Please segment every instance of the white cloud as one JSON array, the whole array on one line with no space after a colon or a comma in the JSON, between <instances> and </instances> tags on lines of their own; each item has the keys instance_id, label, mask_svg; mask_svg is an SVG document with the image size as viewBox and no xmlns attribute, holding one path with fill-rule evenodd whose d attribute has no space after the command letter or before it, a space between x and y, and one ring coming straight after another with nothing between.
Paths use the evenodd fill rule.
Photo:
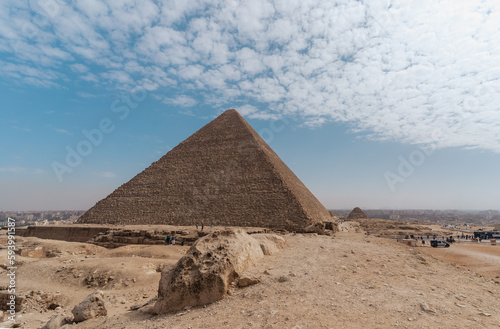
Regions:
<instances>
[{"instance_id":1,"label":"white cloud","mask_svg":"<svg viewBox=\"0 0 500 329\"><path fill-rule=\"evenodd\" d=\"M132 84L133 80L127 72L121 71L114 70L106 72L105 72L101 74L101 77L107 80L109 80L113 82L117 82L123 85L127 85Z\"/></svg>"},{"instance_id":2,"label":"white cloud","mask_svg":"<svg viewBox=\"0 0 500 329\"><path fill-rule=\"evenodd\" d=\"M70 66L72 70L76 72L83 73L88 72L89 68L82 64L78 63Z\"/></svg>"},{"instance_id":3,"label":"white cloud","mask_svg":"<svg viewBox=\"0 0 500 329\"><path fill-rule=\"evenodd\" d=\"M23 167L13 166L9 166L7 167L0 167L0 172L15 173L20 173L26 170L27 169Z\"/></svg>"},{"instance_id":4,"label":"white cloud","mask_svg":"<svg viewBox=\"0 0 500 329\"><path fill-rule=\"evenodd\" d=\"M190 81L198 79L204 71L204 67L201 65L189 65L185 66L181 66L178 71L178 75L180 79L186 80L190 80Z\"/></svg>"},{"instance_id":5,"label":"white cloud","mask_svg":"<svg viewBox=\"0 0 500 329\"><path fill-rule=\"evenodd\" d=\"M84 98L96 98L97 96L97 95L90 93L86 92L78 91L76 94L81 97Z\"/></svg>"},{"instance_id":6,"label":"white cloud","mask_svg":"<svg viewBox=\"0 0 500 329\"><path fill-rule=\"evenodd\" d=\"M275 113L270 112L261 110L254 106L250 105L243 105L241 106L236 108L238 112L242 115L251 119L271 120L275 120L279 118L279 116Z\"/></svg>"},{"instance_id":7,"label":"white cloud","mask_svg":"<svg viewBox=\"0 0 500 329\"><path fill-rule=\"evenodd\" d=\"M162 101L166 104L172 104L183 107L191 107L195 106L198 102L194 99L188 96L184 95L181 95L175 98L166 98Z\"/></svg>"},{"instance_id":8,"label":"white cloud","mask_svg":"<svg viewBox=\"0 0 500 329\"><path fill-rule=\"evenodd\" d=\"M73 135L72 133L64 129L56 128L52 129L57 132L69 135Z\"/></svg>"},{"instance_id":9,"label":"white cloud","mask_svg":"<svg viewBox=\"0 0 500 329\"><path fill-rule=\"evenodd\" d=\"M5 62L0 59L0 75L9 77L13 78L16 84L23 83L40 87L59 87L59 83L54 82L63 76L52 69L46 68L33 67L25 64L17 64Z\"/></svg>"},{"instance_id":10,"label":"white cloud","mask_svg":"<svg viewBox=\"0 0 500 329\"><path fill-rule=\"evenodd\" d=\"M250 74L251 77L263 71L265 68L260 59L258 54L253 50L245 46L244 48L236 52L236 59L239 63L241 67L242 72Z\"/></svg>"},{"instance_id":11,"label":"white cloud","mask_svg":"<svg viewBox=\"0 0 500 329\"><path fill-rule=\"evenodd\" d=\"M39 168L29 168L17 166L7 166L5 167L0 167L0 173L4 173L17 174L21 173L28 174L43 174L47 172Z\"/></svg>"},{"instance_id":12,"label":"white cloud","mask_svg":"<svg viewBox=\"0 0 500 329\"><path fill-rule=\"evenodd\" d=\"M113 172L109 171L101 171L99 172L93 172L92 174L99 177L106 178L113 178L118 176Z\"/></svg>"},{"instance_id":13,"label":"white cloud","mask_svg":"<svg viewBox=\"0 0 500 329\"><path fill-rule=\"evenodd\" d=\"M108 6L104 3L100 1L96 0L81 0L76 2L76 7L83 13L88 17L92 18L96 18L105 16L108 14L109 10Z\"/></svg>"},{"instance_id":14,"label":"white cloud","mask_svg":"<svg viewBox=\"0 0 500 329\"><path fill-rule=\"evenodd\" d=\"M471 147L500 152L499 128L500 80L500 3L493 0L375 1L267 0L214 2L202 0L140 1L76 1L73 6L60 1L56 7L36 3L31 8L21 1L0 1L0 53L7 53L0 63L0 75L18 83L26 83L42 87L59 87L68 76L63 67L68 67L84 81L121 89L142 85L154 96L180 106L194 106L198 101L226 108L236 104L258 104L265 112L242 108L251 116L271 119L285 114L298 116L306 125L315 126L330 121L349 122L353 129L378 140L390 140L408 143L431 143L439 147ZM187 96L173 98L169 95L183 93L185 89L204 98L197 100ZM37 12L37 21L31 11Z\"/></svg>"},{"instance_id":15,"label":"white cloud","mask_svg":"<svg viewBox=\"0 0 500 329\"><path fill-rule=\"evenodd\" d=\"M11 126L11 128L24 131L29 132L31 131L31 129L23 127L15 126Z\"/></svg>"},{"instance_id":16,"label":"white cloud","mask_svg":"<svg viewBox=\"0 0 500 329\"><path fill-rule=\"evenodd\" d=\"M98 77L94 74L93 73L89 73L82 76L81 79L85 81L98 83L99 81Z\"/></svg>"}]
</instances>

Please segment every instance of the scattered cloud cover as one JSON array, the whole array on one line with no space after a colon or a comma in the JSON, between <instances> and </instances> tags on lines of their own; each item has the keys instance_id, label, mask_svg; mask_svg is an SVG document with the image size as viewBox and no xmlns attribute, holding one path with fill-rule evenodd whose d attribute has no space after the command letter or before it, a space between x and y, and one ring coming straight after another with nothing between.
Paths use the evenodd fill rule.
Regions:
<instances>
[{"instance_id":1,"label":"scattered cloud cover","mask_svg":"<svg viewBox=\"0 0 500 329\"><path fill-rule=\"evenodd\" d=\"M91 93L79 91L76 93L79 97L86 98L95 98L98 96L96 95Z\"/></svg>"},{"instance_id":2,"label":"scattered cloud cover","mask_svg":"<svg viewBox=\"0 0 500 329\"><path fill-rule=\"evenodd\" d=\"M11 126L12 129L21 130L21 131L30 132L31 130L31 129L23 127L15 126Z\"/></svg>"},{"instance_id":3,"label":"scattered cloud cover","mask_svg":"<svg viewBox=\"0 0 500 329\"><path fill-rule=\"evenodd\" d=\"M72 133L64 129L58 128L54 128L53 130L57 132L69 135L73 135Z\"/></svg>"},{"instance_id":4,"label":"scattered cloud cover","mask_svg":"<svg viewBox=\"0 0 500 329\"><path fill-rule=\"evenodd\" d=\"M218 109L237 108L251 118L272 119L285 115L294 116L310 127L333 121L348 123L355 130L375 140L432 145L438 147L478 148L500 153L500 32L500 2L493 0L370 0L358 1L346 0L324 1L274 0L223 1L189 0L154 1L150 0L96 1L76 1L69 3L58 0L28 1L0 1L0 74L2 80L45 88L63 88L69 83L89 83L111 89L128 90L140 85L166 102L181 107L192 107L204 102Z\"/></svg>"},{"instance_id":5,"label":"scattered cloud cover","mask_svg":"<svg viewBox=\"0 0 500 329\"><path fill-rule=\"evenodd\" d=\"M101 171L99 172L93 172L93 175L104 178L115 178L116 176L117 175L113 172L109 171Z\"/></svg>"},{"instance_id":6,"label":"scattered cloud cover","mask_svg":"<svg viewBox=\"0 0 500 329\"><path fill-rule=\"evenodd\" d=\"M21 174L19 173L38 174L43 174L46 172L42 169L38 168L29 168L18 166L7 166L3 167L0 167L0 173Z\"/></svg>"},{"instance_id":7,"label":"scattered cloud cover","mask_svg":"<svg viewBox=\"0 0 500 329\"><path fill-rule=\"evenodd\" d=\"M20 173L26 170L26 168L15 166L9 166L7 167L2 167L0 168L0 172L16 173Z\"/></svg>"},{"instance_id":8,"label":"scattered cloud cover","mask_svg":"<svg viewBox=\"0 0 500 329\"><path fill-rule=\"evenodd\" d=\"M198 102L194 99L188 96L185 95L181 95L175 98L166 98L162 101L166 104L173 104L182 107L191 107L195 106Z\"/></svg>"},{"instance_id":9,"label":"scattered cloud cover","mask_svg":"<svg viewBox=\"0 0 500 329\"><path fill-rule=\"evenodd\" d=\"M264 111L252 105L245 104L245 105L240 106L239 105L238 110L240 114L251 119L273 120L276 120L280 118L277 114L270 111Z\"/></svg>"}]
</instances>

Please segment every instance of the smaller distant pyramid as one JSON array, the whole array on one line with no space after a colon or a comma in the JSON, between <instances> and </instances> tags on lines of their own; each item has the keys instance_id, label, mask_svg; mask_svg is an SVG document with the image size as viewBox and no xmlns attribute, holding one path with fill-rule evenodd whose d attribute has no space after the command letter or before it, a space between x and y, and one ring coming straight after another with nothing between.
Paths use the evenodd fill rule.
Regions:
<instances>
[{"instance_id":1,"label":"smaller distant pyramid","mask_svg":"<svg viewBox=\"0 0 500 329\"><path fill-rule=\"evenodd\" d=\"M347 218L348 219L355 219L368 218L368 217L359 207L355 207L350 213Z\"/></svg>"}]
</instances>

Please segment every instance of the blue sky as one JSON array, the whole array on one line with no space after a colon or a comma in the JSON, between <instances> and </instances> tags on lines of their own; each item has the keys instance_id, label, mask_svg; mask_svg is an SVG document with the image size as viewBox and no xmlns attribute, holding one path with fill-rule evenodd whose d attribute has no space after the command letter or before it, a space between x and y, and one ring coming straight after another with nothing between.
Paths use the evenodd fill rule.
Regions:
<instances>
[{"instance_id":1,"label":"blue sky","mask_svg":"<svg viewBox=\"0 0 500 329\"><path fill-rule=\"evenodd\" d=\"M267 1L263 0L210 2L199 0L169 1L0 1L0 210L61 209L87 209L225 110L236 108L328 209L359 207L369 208L500 209L500 5L495 1Z\"/></svg>"}]
</instances>

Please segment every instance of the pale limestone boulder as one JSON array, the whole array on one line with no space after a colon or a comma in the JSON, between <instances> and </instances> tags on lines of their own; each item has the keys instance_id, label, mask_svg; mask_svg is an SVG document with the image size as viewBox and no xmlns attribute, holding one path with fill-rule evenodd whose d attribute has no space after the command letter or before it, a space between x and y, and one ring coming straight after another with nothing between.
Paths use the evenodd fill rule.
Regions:
<instances>
[{"instance_id":1,"label":"pale limestone boulder","mask_svg":"<svg viewBox=\"0 0 500 329\"><path fill-rule=\"evenodd\" d=\"M284 238L274 234L254 234L250 235L259 242L264 255L271 255L276 253L282 249L286 246L286 241Z\"/></svg>"},{"instance_id":2,"label":"pale limestone boulder","mask_svg":"<svg viewBox=\"0 0 500 329\"><path fill-rule=\"evenodd\" d=\"M45 258L46 256L46 249L40 246L36 246L38 247L28 247L20 248L19 251L19 255L24 257L35 258Z\"/></svg>"},{"instance_id":3,"label":"pale limestone boulder","mask_svg":"<svg viewBox=\"0 0 500 329\"><path fill-rule=\"evenodd\" d=\"M60 328L66 324L70 323L72 318L68 316L63 314L61 314L53 317L40 329L56 329Z\"/></svg>"},{"instance_id":4,"label":"pale limestone boulder","mask_svg":"<svg viewBox=\"0 0 500 329\"><path fill-rule=\"evenodd\" d=\"M238 287L242 288L245 287L259 283L260 283L260 279L255 277L251 277L243 276L238 279Z\"/></svg>"},{"instance_id":5,"label":"pale limestone boulder","mask_svg":"<svg viewBox=\"0 0 500 329\"><path fill-rule=\"evenodd\" d=\"M178 262L172 269L162 271L158 293L158 300L153 308L152 312L158 314L181 310L187 307L202 305L214 302L225 297L229 288L230 283L236 280L246 268L264 257L260 243L242 230L225 230L210 234L198 240Z\"/></svg>"},{"instance_id":6,"label":"pale limestone boulder","mask_svg":"<svg viewBox=\"0 0 500 329\"><path fill-rule=\"evenodd\" d=\"M107 311L105 305L103 292L98 290L89 296L79 304L74 307L72 311L74 318L74 322L79 322L83 321L100 316L107 316Z\"/></svg>"}]
</instances>

